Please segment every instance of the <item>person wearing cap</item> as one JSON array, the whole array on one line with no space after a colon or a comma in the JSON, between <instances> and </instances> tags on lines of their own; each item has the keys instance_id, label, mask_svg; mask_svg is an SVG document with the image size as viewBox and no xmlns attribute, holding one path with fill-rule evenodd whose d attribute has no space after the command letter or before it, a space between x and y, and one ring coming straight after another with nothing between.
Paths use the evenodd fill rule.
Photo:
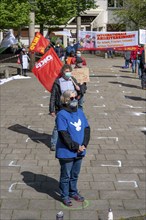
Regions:
<instances>
[{"instance_id":1,"label":"person wearing cap","mask_svg":"<svg viewBox=\"0 0 146 220\"><path fill-rule=\"evenodd\" d=\"M87 119L83 111L78 107L77 92L72 90L66 90L61 96L60 101L61 99L62 108L57 114L56 118L56 122L58 134L58 138L56 146L56 157L59 161L60 165L60 177L59 186L61 198L64 205L68 206L72 206L71 198L78 202L84 202L84 197L80 195L78 189L77 184L83 158L84 158L86 154L86 150L89 143L90 137L90 127L88 123Z\"/></svg>"},{"instance_id":2,"label":"person wearing cap","mask_svg":"<svg viewBox=\"0 0 146 220\"><path fill-rule=\"evenodd\" d=\"M61 73L61 77L56 79L53 85L50 98L49 109L50 114L52 117L56 117L56 114L60 111L61 105L60 101L60 97L63 93L65 91L69 89L72 90L77 91L78 95L78 98L80 98L80 89L79 85L77 81L72 75L72 68L70 65L66 64L64 64L60 71ZM51 150L55 152L56 144L58 136L56 125L55 125L52 133L51 140Z\"/></svg>"},{"instance_id":3,"label":"person wearing cap","mask_svg":"<svg viewBox=\"0 0 146 220\"><path fill-rule=\"evenodd\" d=\"M20 63L22 67L22 74L23 76L27 76L27 72L29 68L29 65L30 59L27 53L25 48L22 48L22 49L19 56L20 60Z\"/></svg>"}]
</instances>

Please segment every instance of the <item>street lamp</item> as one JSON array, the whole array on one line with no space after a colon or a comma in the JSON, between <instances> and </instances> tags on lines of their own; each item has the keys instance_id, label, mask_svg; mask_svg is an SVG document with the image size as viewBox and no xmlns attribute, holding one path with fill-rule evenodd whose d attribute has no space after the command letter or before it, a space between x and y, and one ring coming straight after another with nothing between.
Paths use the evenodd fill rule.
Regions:
<instances>
[{"instance_id":1,"label":"street lamp","mask_svg":"<svg viewBox=\"0 0 146 220\"><path fill-rule=\"evenodd\" d=\"M29 13L30 22L29 25L29 45L30 45L34 38L35 34L35 12L32 8ZM30 69L31 71L34 66L35 64L35 55L34 53L30 53ZM29 0L30 5L33 6L34 6L35 2L35 0Z\"/></svg>"}]
</instances>

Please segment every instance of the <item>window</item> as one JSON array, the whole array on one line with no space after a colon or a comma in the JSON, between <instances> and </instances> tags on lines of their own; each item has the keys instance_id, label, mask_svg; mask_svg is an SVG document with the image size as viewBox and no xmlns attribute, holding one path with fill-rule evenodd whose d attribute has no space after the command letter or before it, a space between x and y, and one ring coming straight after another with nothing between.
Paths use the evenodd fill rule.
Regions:
<instances>
[{"instance_id":1,"label":"window","mask_svg":"<svg viewBox=\"0 0 146 220\"><path fill-rule=\"evenodd\" d=\"M123 0L108 0L108 7L117 8L123 7Z\"/></svg>"}]
</instances>

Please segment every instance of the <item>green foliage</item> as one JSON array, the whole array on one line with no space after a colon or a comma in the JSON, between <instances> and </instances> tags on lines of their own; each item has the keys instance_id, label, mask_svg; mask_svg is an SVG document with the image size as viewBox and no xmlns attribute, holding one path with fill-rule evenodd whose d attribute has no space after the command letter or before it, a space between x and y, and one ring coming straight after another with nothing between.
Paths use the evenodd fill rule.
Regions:
<instances>
[{"instance_id":1,"label":"green foliage","mask_svg":"<svg viewBox=\"0 0 146 220\"><path fill-rule=\"evenodd\" d=\"M36 22L37 24L50 25L59 25L64 24L71 18L86 10L86 9L95 8L95 4L94 0L48 0L36 0L38 9L36 12Z\"/></svg>"},{"instance_id":2,"label":"green foliage","mask_svg":"<svg viewBox=\"0 0 146 220\"><path fill-rule=\"evenodd\" d=\"M66 22L72 11L72 7L70 3L69 4L67 0L59 0L61 1L51 0L48 1L44 0L36 0L37 4L36 19L36 23L38 24L49 25L54 26L52 25L57 25L64 24L64 22Z\"/></svg>"},{"instance_id":3,"label":"green foliage","mask_svg":"<svg viewBox=\"0 0 146 220\"><path fill-rule=\"evenodd\" d=\"M124 7L120 9L115 11L115 14L120 18L120 22L126 24L129 28L129 29L133 30L137 30L141 28L146 28L146 0L128 0L124 1Z\"/></svg>"},{"instance_id":4,"label":"green foliage","mask_svg":"<svg viewBox=\"0 0 146 220\"><path fill-rule=\"evenodd\" d=\"M0 29L13 28L18 28L23 26L28 25L29 21L30 21L29 18L28 14L30 9L30 6L26 0L26 2L22 0L23 1L15 0L1 0L0 3Z\"/></svg>"},{"instance_id":5,"label":"green foliage","mask_svg":"<svg viewBox=\"0 0 146 220\"><path fill-rule=\"evenodd\" d=\"M97 8L96 1L94 0L76 0L74 1L75 7L76 15L80 14L80 13L85 11L86 10L93 8Z\"/></svg>"},{"instance_id":6,"label":"green foliage","mask_svg":"<svg viewBox=\"0 0 146 220\"><path fill-rule=\"evenodd\" d=\"M41 25L44 26L54 26L64 24L66 24L69 19L73 17L78 15L86 10L91 8L95 8L95 1L93 0L34 0L35 4L31 5L29 1L30 0L1 0L0 3L0 29L15 28L19 29L25 26L29 25L30 20L29 18L29 14L30 10L35 10L35 24Z\"/></svg>"}]
</instances>

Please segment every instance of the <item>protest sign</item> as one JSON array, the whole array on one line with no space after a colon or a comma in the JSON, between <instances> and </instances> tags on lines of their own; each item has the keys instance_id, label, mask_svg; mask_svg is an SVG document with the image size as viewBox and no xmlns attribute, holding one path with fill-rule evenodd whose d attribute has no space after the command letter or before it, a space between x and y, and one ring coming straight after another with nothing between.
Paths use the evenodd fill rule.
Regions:
<instances>
[{"instance_id":1,"label":"protest sign","mask_svg":"<svg viewBox=\"0 0 146 220\"><path fill-rule=\"evenodd\" d=\"M89 68L85 67L81 67L83 68L77 68L73 69L72 74L73 78L74 76L78 82L79 83L81 84L85 82L89 82L90 81L89 76Z\"/></svg>"}]
</instances>

